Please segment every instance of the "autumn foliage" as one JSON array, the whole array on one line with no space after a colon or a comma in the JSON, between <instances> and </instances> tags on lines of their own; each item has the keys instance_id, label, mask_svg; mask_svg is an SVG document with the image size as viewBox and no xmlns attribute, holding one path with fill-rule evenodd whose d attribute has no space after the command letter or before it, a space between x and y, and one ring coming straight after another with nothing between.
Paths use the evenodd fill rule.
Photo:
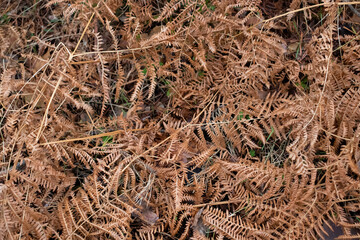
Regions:
<instances>
[{"instance_id":1,"label":"autumn foliage","mask_svg":"<svg viewBox=\"0 0 360 240\"><path fill-rule=\"evenodd\" d=\"M360 60L359 17L356 13L357 4L347 2L311 0L276 1L264 0L74 0L3 0L0 5L0 120L1 157L0 180L0 239L327 239L337 230L339 239L360 239Z\"/></svg>"}]
</instances>

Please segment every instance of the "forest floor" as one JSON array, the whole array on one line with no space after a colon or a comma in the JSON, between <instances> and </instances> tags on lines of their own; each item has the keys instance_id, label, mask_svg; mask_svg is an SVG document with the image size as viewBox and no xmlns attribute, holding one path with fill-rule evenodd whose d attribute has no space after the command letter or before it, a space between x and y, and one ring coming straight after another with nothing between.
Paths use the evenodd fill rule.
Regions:
<instances>
[{"instance_id":1,"label":"forest floor","mask_svg":"<svg viewBox=\"0 0 360 240\"><path fill-rule=\"evenodd\" d=\"M336 239L360 239L360 2L310 0L217 0L2 0L0 6L0 124L1 154L0 177L0 239Z\"/></svg>"}]
</instances>

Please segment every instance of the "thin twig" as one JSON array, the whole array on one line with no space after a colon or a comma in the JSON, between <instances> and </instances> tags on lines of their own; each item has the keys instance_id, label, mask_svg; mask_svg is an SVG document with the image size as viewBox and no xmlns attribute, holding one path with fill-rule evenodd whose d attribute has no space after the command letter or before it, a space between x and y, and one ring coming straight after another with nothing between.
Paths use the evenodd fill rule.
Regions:
<instances>
[{"instance_id":1,"label":"thin twig","mask_svg":"<svg viewBox=\"0 0 360 240\"><path fill-rule=\"evenodd\" d=\"M56 144L69 142L80 141L88 140L93 139L109 136L112 136L121 133L128 132L126 131L130 132L145 131L149 129L147 128L142 128L140 129L134 129L118 130L95 135L85 137L69 139L50 142L39 144L40 146Z\"/></svg>"},{"instance_id":2,"label":"thin twig","mask_svg":"<svg viewBox=\"0 0 360 240\"><path fill-rule=\"evenodd\" d=\"M86 25L82 34L75 48L69 57L69 61L71 61L74 55L74 54L79 46L80 42L81 42L83 37L84 37L86 31L89 26L91 21L93 18L95 14L95 11L91 16L87 23L87 25Z\"/></svg>"}]
</instances>

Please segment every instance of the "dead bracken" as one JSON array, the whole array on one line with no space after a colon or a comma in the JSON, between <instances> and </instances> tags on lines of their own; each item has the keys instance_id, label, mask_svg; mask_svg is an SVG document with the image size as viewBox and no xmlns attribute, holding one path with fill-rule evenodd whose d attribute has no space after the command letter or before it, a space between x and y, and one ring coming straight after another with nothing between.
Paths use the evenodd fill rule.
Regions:
<instances>
[{"instance_id":1,"label":"dead bracken","mask_svg":"<svg viewBox=\"0 0 360 240\"><path fill-rule=\"evenodd\" d=\"M360 50L358 2L345 1L265 0L73 0L3 0L0 5L0 125L1 146L0 191L0 239L276 239L360 239Z\"/></svg>"}]
</instances>

